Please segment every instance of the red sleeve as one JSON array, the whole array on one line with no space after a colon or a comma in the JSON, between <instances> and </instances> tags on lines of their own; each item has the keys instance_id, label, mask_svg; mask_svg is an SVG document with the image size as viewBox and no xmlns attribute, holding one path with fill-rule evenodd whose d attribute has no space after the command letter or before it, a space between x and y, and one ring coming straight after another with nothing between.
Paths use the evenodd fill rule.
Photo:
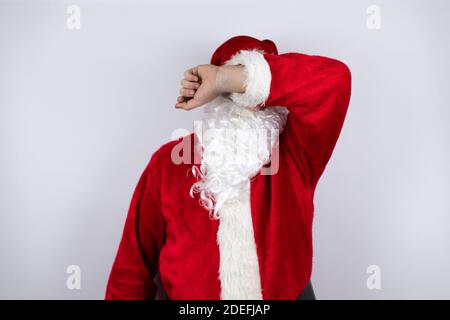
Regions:
<instances>
[{"instance_id":1,"label":"red sleeve","mask_svg":"<svg viewBox=\"0 0 450 320\"><path fill-rule=\"evenodd\" d=\"M290 53L277 56L268 54L264 56L270 67L272 77L269 96L265 102L265 106L284 106L288 108L290 113L285 131L292 135L298 145L305 153L310 167L312 181L314 185L320 177L332 153L340 133L345 117L349 103L351 90L351 75L347 66L341 62L333 59L317 56L311 56L295 53Z\"/></svg>"},{"instance_id":2,"label":"red sleeve","mask_svg":"<svg viewBox=\"0 0 450 320\"><path fill-rule=\"evenodd\" d=\"M164 221L160 209L160 204L158 194L159 187L157 173L151 160L150 163L144 171L134 191L125 224L122 237L116 257L108 281L105 299L109 300L154 299L157 289L156 285L153 281L158 269L158 265L159 253L164 241Z\"/></svg>"},{"instance_id":3,"label":"red sleeve","mask_svg":"<svg viewBox=\"0 0 450 320\"><path fill-rule=\"evenodd\" d=\"M257 51L242 51L229 62L229 64L243 64L246 68L247 73L246 92L242 94L232 94L230 98L243 107L262 103L265 107L278 106L288 107L289 113L288 120L283 134L288 135L290 140L295 142L288 147L291 147L290 154L303 164L306 164L310 173L311 183L315 185L320 177L332 153L344 121L350 99L351 85L351 75L347 66L340 61L324 57L293 53L277 55L263 54Z\"/></svg>"}]
</instances>

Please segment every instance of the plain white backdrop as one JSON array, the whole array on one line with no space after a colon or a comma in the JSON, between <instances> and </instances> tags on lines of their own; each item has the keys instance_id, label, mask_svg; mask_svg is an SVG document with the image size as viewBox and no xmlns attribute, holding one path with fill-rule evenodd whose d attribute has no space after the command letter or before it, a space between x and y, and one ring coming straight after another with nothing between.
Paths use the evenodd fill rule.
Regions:
<instances>
[{"instance_id":1,"label":"plain white backdrop","mask_svg":"<svg viewBox=\"0 0 450 320\"><path fill-rule=\"evenodd\" d=\"M229 37L242 34L275 40L281 52L296 51L333 57L348 63L353 75L353 92L348 114L339 142L316 191L315 205L313 285L318 299L381 299L450 298L450 192L449 107L450 49L448 40L450 3L446 1L363 1L359 0L327 1L184 1L180 0L138 1L72 1L0 0L0 298L101 299L120 238L131 195L141 173L152 153L170 138L174 129L192 130L192 121L201 117L201 110L186 112L174 109L182 72L189 67L208 62L214 49ZM81 268L81 290L70 290L66 287L67 269L72 264ZM68 5L77 5L81 10L81 29L69 30L66 25ZM381 273L381 290L370 290L367 286L367 267L377 265ZM381 9L381 29L368 29L366 9L375 4Z\"/></svg>"}]
</instances>

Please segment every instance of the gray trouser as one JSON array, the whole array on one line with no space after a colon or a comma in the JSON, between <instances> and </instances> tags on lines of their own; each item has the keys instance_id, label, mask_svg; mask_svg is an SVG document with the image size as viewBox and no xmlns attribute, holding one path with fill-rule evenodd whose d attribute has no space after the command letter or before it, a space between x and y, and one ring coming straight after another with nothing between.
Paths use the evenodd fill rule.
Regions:
<instances>
[{"instance_id":1,"label":"gray trouser","mask_svg":"<svg viewBox=\"0 0 450 320\"><path fill-rule=\"evenodd\" d=\"M311 282L312 281L309 281L303 292L298 296L297 300L316 300L316 299L313 288Z\"/></svg>"}]
</instances>

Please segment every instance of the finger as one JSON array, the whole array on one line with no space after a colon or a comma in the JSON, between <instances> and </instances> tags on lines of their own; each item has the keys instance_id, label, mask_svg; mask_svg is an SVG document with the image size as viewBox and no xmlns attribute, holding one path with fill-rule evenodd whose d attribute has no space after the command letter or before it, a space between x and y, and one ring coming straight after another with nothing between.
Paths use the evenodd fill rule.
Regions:
<instances>
[{"instance_id":1,"label":"finger","mask_svg":"<svg viewBox=\"0 0 450 320\"><path fill-rule=\"evenodd\" d=\"M186 102L186 104L184 108L186 110L191 110L198 107L202 105L203 104L199 101L195 99L195 97Z\"/></svg>"},{"instance_id":2,"label":"finger","mask_svg":"<svg viewBox=\"0 0 450 320\"><path fill-rule=\"evenodd\" d=\"M180 95L186 97L193 97L195 93L195 90L190 89L186 89L182 88L180 90Z\"/></svg>"},{"instance_id":3,"label":"finger","mask_svg":"<svg viewBox=\"0 0 450 320\"><path fill-rule=\"evenodd\" d=\"M195 82L188 81L184 79L182 81L181 79L181 84L183 88L188 89L198 89L200 85L199 83Z\"/></svg>"},{"instance_id":4,"label":"finger","mask_svg":"<svg viewBox=\"0 0 450 320\"><path fill-rule=\"evenodd\" d=\"M195 96L191 98L185 97L184 96L180 96L177 98L177 102L175 106L176 108L180 108L185 110L189 110L197 107L201 105L201 103L197 100Z\"/></svg>"},{"instance_id":5,"label":"finger","mask_svg":"<svg viewBox=\"0 0 450 320\"><path fill-rule=\"evenodd\" d=\"M198 75L197 70L197 68L193 68L186 70L184 73L184 78L189 81L192 81L197 82L199 79L197 75Z\"/></svg>"},{"instance_id":6,"label":"finger","mask_svg":"<svg viewBox=\"0 0 450 320\"><path fill-rule=\"evenodd\" d=\"M180 102L175 105L176 108L183 109L188 111L198 107L201 106L201 103L197 100L194 98L187 101Z\"/></svg>"},{"instance_id":7,"label":"finger","mask_svg":"<svg viewBox=\"0 0 450 320\"><path fill-rule=\"evenodd\" d=\"M202 103L194 97L188 100L184 99L184 101L180 103L177 103L176 107L179 108L186 110L190 110L198 107L202 105Z\"/></svg>"},{"instance_id":8,"label":"finger","mask_svg":"<svg viewBox=\"0 0 450 320\"><path fill-rule=\"evenodd\" d=\"M187 101L185 101L183 97L183 100L184 101L179 102L175 104L175 108L184 109L187 105Z\"/></svg>"}]
</instances>

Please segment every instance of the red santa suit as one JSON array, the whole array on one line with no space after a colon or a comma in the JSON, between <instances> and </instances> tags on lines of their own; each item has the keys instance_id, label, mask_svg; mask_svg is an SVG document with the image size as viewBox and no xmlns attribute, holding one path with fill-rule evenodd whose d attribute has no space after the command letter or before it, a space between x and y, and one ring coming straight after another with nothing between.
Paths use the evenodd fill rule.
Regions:
<instances>
[{"instance_id":1,"label":"red santa suit","mask_svg":"<svg viewBox=\"0 0 450 320\"><path fill-rule=\"evenodd\" d=\"M279 54L273 42L241 36L230 39L218 48L212 58L211 64L241 64L245 66L247 77L245 94L230 94L231 101L243 107L259 105L267 108L283 106L290 110L285 127L279 138L278 172L271 175L258 174L251 178L248 190L241 193L238 199L230 202L221 209L224 214L217 220L210 219L208 213L189 192L196 178L187 174L193 166L188 163L174 163L171 158L174 148L185 142L193 143L194 135L165 144L153 154L138 183L131 202L121 242L109 279L106 295L106 299L154 299L157 289L154 278L159 273L163 290L169 299L296 299L306 286L311 276L313 249L312 243L313 201L316 185L332 153L342 127L350 99L351 75L347 65L334 59L297 53Z\"/></svg>"}]
</instances>

